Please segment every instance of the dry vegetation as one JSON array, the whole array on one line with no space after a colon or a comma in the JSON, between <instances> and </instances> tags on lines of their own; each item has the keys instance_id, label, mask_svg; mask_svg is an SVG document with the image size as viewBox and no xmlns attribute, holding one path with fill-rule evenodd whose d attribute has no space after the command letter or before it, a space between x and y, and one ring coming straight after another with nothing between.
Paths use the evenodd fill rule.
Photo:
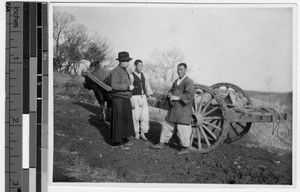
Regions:
<instances>
[{"instance_id":1,"label":"dry vegetation","mask_svg":"<svg viewBox=\"0 0 300 192\"><path fill-rule=\"evenodd\" d=\"M284 121L281 121L277 130L273 130L273 123L254 123L251 128L248 134L245 136L244 141L251 141L260 147L266 148L270 150L285 150L292 151L292 145L293 131L292 122L292 92L286 93L269 93L271 94L259 92L252 91L248 91L247 93L255 106L267 106L271 107L275 109L282 114L286 113L288 118Z\"/></svg>"}]
</instances>

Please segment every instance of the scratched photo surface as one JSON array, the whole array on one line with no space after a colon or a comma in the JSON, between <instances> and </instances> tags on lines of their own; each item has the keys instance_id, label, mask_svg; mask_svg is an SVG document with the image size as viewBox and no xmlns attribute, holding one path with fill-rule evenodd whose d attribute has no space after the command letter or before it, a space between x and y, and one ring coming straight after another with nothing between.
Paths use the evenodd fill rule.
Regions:
<instances>
[{"instance_id":1,"label":"scratched photo surface","mask_svg":"<svg viewBox=\"0 0 300 192\"><path fill-rule=\"evenodd\" d=\"M181 4L86 4L61 4L53 7L53 66L54 124L53 182L70 182L153 183L236 184L281 185L291 186L293 182L292 158L293 136L292 118L293 114L293 35L293 8L288 6L276 6L270 7L263 5L252 6ZM110 102L105 96L110 88L104 80L118 64L118 52L127 51L132 59L127 70L131 74L134 70L134 61L140 59L143 63L143 72L153 92L152 100L148 100L149 112L149 130L146 134L148 141L136 138L131 146L113 146L110 140ZM192 131L189 154L176 156L180 143L175 133L169 142L169 146L161 150L150 149L151 145L159 143L162 126L170 106L166 99L173 82L178 79L177 68L178 63L187 63L187 76L195 83L195 93L193 101ZM93 85L86 85L88 80ZM93 73L96 68L98 76Z\"/></svg>"}]
</instances>

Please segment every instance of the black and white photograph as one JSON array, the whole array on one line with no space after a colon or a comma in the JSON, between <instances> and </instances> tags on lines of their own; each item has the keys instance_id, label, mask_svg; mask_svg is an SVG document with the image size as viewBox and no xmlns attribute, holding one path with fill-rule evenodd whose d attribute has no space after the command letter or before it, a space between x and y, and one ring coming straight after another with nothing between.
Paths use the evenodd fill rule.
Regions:
<instances>
[{"instance_id":1,"label":"black and white photograph","mask_svg":"<svg viewBox=\"0 0 300 192\"><path fill-rule=\"evenodd\" d=\"M295 184L294 164L295 136L294 118L295 81L295 6L291 4L223 4L179 3L102 3L51 3L52 17L50 23L52 54L51 60L53 72L53 158L51 174L53 183L100 183L155 184L192 184L198 188L210 186L262 186L290 188Z\"/></svg>"}]
</instances>

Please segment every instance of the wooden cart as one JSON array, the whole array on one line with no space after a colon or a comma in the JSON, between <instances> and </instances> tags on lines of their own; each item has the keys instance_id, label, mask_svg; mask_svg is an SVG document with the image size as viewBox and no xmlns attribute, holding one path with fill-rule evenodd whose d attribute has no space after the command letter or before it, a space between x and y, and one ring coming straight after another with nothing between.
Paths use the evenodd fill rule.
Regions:
<instances>
[{"instance_id":1,"label":"wooden cart","mask_svg":"<svg viewBox=\"0 0 300 192\"><path fill-rule=\"evenodd\" d=\"M220 83L210 86L195 84L195 94L193 106L193 113L191 119L193 129L191 134L190 149L202 153L206 153L214 149L224 142L230 143L240 138L250 130L252 123L257 122L273 122L277 123L281 120L286 118L286 114L275 115L274 109L265 107L257 107L253 106L251 100L242 89L235 85L228 83ZM169 105L166 99L166 93L156 98L156 100L148 100L148 102L151 106L162 109L167 110L169 109ZM91 79L101 87L107 91L111 91L111 88L96 78L90 72L86 72L82 75Z\"/></svg>"}]
</instances>

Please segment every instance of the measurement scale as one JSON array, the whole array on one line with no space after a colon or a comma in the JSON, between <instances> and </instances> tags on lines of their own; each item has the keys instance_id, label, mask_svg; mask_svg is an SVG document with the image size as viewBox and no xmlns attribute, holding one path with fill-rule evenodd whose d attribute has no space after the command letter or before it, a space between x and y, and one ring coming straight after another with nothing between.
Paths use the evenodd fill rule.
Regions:
<instances>
[{"instance_id":1,"label":"measurement scale","mask_svg":"<svg viewBox=\"0 0 300 192\"><path fill-rule=\"evenodd\" d=\"M5 104L5 192L32 192L47 191L47 147L48 145L47 132L48 86L48 23L47 12L48 8L46 3L12 2L6 2L6 50L5 91L6 91Z\"/></svg>"}]
</instances>

